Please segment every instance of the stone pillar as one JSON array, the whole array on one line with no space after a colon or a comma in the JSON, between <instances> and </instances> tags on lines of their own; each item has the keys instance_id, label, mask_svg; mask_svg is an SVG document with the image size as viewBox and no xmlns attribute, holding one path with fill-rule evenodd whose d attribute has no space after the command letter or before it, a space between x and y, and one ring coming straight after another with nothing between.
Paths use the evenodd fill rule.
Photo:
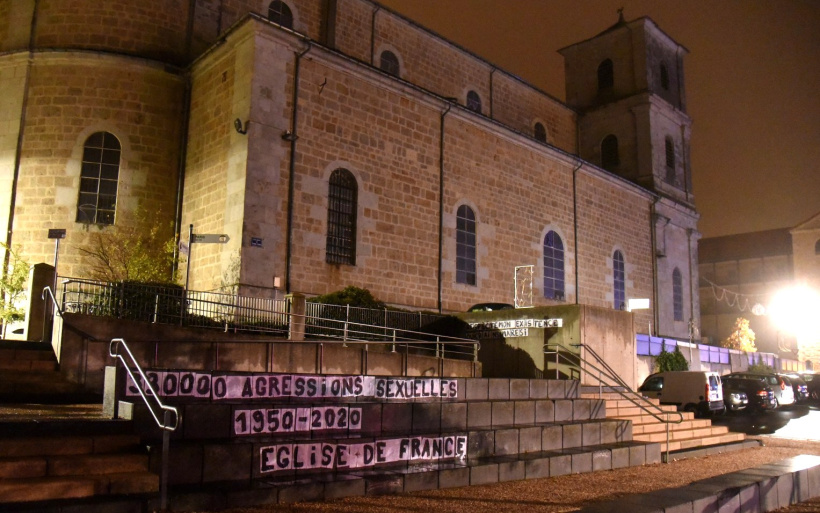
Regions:
<instances>
[{"instance_id":1,"label":"stone pillar","mask_svg":"<svg viewBox=\"0 0 820 513\"><path fill-rule=\"evenodd\" d=\"M33 341L49 341L51 333L53 306L50 298L42 299L43 290L46 286L53 287L55 276L55 267L45 263L37 263L30 268L28 296L29 305L26 312L25 323L25 332L26 340Z\"/></svg>"},{"instance_id":2,"label":"stone pillar","mask_svg":"<svg viewBox=\"0 0 820 513\"><path fill-rule=\"evenodd\" d=\"M289 339L292 341L304 341L305 335L306 297L302 294L295 293L286 295L288 303L289 319Z\"/></svg>"}]
</instances>

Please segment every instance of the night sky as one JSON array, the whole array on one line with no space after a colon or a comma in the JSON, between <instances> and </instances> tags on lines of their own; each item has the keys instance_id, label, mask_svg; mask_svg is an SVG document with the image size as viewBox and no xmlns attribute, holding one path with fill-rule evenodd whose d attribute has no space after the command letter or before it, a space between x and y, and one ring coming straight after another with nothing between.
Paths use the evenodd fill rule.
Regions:
<instances>
[{"instance_id":1,"label":"night sky","mask_svg":"<svg viewBox=\"0 0 820 513\"><path fill-rule=\"evenodd\" d=\"M820 212L820 0L504 0L378 0L383 4L562 100L565 96L563 60L556 50L599 34L617 21L617 9L623 7L627 21L647 15L663 30L690 51L684 60L688 113L693 120L691 152L695 203L702 216L698 226L704 237L791 227Z\"/></svg>"}]
</instances>

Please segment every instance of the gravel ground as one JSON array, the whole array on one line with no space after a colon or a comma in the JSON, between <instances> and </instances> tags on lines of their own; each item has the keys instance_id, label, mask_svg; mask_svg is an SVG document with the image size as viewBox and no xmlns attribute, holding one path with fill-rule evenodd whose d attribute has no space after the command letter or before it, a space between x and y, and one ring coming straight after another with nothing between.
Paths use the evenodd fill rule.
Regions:
<instances>
[{"instance_id":1,"label":"gravel ground","mask_svg":"<svg viewBox=\"0 0 820 513\"><path fill-rule=\"evenodd\" d=\"M766 446L701 458L696 458L626 469L462 488L373 497L357 497L319 503L300 503L291 505L230 509L230 513L296 512L391 513L443 511L450 513L495 513L518 512L526 509L528 513L554 513L575 511L587 503L615 499L625 495L681 486L702 479L780 460L800 454L820 455L820 443L816 442L787 440L769 437L759 437ZM820 512L820 498L780 510L777 513L795 513Z\"/></svg>"}]
</instances>

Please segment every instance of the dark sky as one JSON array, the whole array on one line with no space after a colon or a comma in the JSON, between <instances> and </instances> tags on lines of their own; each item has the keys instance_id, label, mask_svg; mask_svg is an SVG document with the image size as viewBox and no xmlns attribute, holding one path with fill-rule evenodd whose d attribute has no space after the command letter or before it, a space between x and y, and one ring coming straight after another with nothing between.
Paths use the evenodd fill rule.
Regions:
<instances>
[{"instance_id":1,"label":"dark sky","mask_svg":"<svg viewBox=\"0 0 820 513\"><path fill-rule=\"evenodd\" d=\"M626 20L647 16L690 52L684 61L688 113L693 119L691 154L695 203L702 216L698 227L705 237L791 227L820 212L820 0L379 0L381 3L560 99L565 99L563 60L556 50L595 35L617 22L617 8L623 7Z\"/></svg>"}]
</instances>

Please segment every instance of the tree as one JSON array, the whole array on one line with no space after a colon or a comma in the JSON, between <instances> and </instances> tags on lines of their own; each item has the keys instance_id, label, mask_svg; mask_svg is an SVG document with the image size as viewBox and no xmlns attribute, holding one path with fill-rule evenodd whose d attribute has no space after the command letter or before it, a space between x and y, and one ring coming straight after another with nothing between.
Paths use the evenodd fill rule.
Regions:
<instances>
[{"instance_id":1,"label":"tree","mask_svg":"<svg viewBox=\"0 0 820 513\"><path fill-rule=\"evenodd\" d=\"M740 350L746 352L756 352L755 339L755 333L749 326L749 320L741 317L736 320L734 327L730 336L719 343L721 347Z\"/></svg>"},{"instance_id":2,"label":"tree","mask_svg":"<svg viewBox=\"0 0 820 513\"><path fill-rule=\"evenodd\" d=\"M14 249L7 246L6 244L0 243L0 247L6 250L8 258L8 266L4 271L0 277L0 320L2 320L4 330L6 324L22 320L25 318L25 309L19 306L26 294L26 289L30 268L29 263L19 256L18 252Z\"/></svg>"},{"instance_id":3,"label":"tree","mask_svg":"<svg viewBox=\"0 0 820 513\"><path fill-rule=\"evenodd\" d=\"M667 351L664 343L660 354L655 359L655 364L657 372L676 371L685 371L689 370L689 364L684 355L680 351L679 347L676 346L674 351L672 352Z\"/></svg>"},{"instance_id":4,"label":"tree","mask_svg":"<svg viewBox=\"0 0 820 513\"><path fill-rule=\"evenodd\" d=\"M78 248L79 252L87 257L90 263L88 274L90 278L102 281L132 281L148 283L171 283L175 281L172 274L176 245L172 224L154 222L164 217L161 212L148 213L144 208L140 207L134 213L124 212L118 214L116 227L104 227L91 234L89 243Z\"/></svg>"},{"instance_id":5,"label":"tree","mask_svg":"<svg viewBox=\"0 0 820 513\"><path fill-rule=\"evenodd\" d=\"M385 308L385 303L376 299L369 290L350 285L339 291L311 298L307 301L325 304L340 305L349 305L355 307L381 309Z\"/></svg>"}]
</instances>

